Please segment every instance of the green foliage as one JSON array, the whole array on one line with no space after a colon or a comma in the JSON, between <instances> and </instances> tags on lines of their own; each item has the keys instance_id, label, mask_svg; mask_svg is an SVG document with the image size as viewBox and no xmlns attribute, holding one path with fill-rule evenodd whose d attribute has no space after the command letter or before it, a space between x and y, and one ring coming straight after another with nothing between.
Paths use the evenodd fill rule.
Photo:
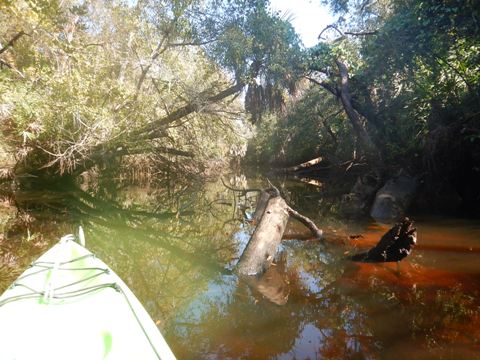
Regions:
<instances>
[{"instance_id":1,"label":"green foliage","mask_svg":"<svg viewBox=\"0 0 480 360\"><path fill-rule=\"evenodd\" d=\"M218 39L207 46L207 51L219 63L235 75L235 78L247 83L259 76L262 81L281 82L285 85L301 58L300 45L300 39L289 22L275 14L270 12L268 1L248 0L223 2L215 1L207 2L206 6L210 8L216 5L220 5L214 15L222 19L221 28L216 29L219 33Z\"/></svg>"},{"instance_id":2,"label":"green foliage","mask_svg":"<svg viewBox=\"0 0 480 360\"><path fill-rule=\"evenodd\" d=\"M364 65L358 74L359 82L363 85L357 90L370 92L374 107L379 141L384 149L385 156L393 160L403 157L410 159L422 151L424 137L437 126L451 121L450 109L456 108L458 121L465 117L461 113L469 110L462 106L467 97L478 96L479 82L479 42L477 18L478 9L472 2L454 1L392 1L393 12L378 31L378 35L367 39L363 43L362 54Z\"/></svg>"},{"instance_id":3,"label":"green foliage","mask_svg":"<svg viewBox=\"0 0 480 360\"><path fill-rule=\"evenodd\" d=\"M355 145L351 142L352 134L350 127L339 105L334 98L327 96L317 87L308 88L299 101L290 105L288 113L283 116L271 114L263 119L256 129L256 135L249 145L247 155L250 161L262 163L273 163L277 165L295 165L319 156L323 157L328 161L337 163L350 159Z\"/></svg>"},{"instance_id":4,"label":"green foliage","mask_svg":"<svg viewBox=\"0 0 480 360\"><path fill-rule=\"evenodd\" d=\"M475 123L478 118L480 87L480 42L479 9L473 1L448 0L442 1L390 0L372 2L327 0L334 12L342 15L338 22L322 32L322 42L304 52L304 64L307 75L327 90L324 96L340 97L341 87L337 58L348 68L350 92L354 109L364 120L366 129L381 152L386 164L421 171L425 163L419 160L435 155L430 152L438 147L434 146L436 130L445 127L453 131L459 128L470 128L468 138L473 139L480 130ZM322 112L328 114L330 105L323 101L317 100L308 105L308 109L296 106L290 109L290 118L298 118L290 132L313 134L319 123L318 118L309 114L309 109L319 106ZM318 153L314 145L320 146L321 140L312 136L302 136L309 143L310 159ZM322 143L322 151L332 154L333 139L329 144ZM298 144L290 150L296 154L300 153ZM342 139L346 141L353 135L345 132ZM466 135L458 137L459 142L468 140ZM287 152L287 156L295 157Z\"/></svg>"},{"instance_id":5,"label":"green foliage","mask_svg":"<svg viewBox=\"0 0 480 360\"><path fill-rule=\"evenodd\" d=\"M262 121L255 126L255 132L253 137L249 142L246 156L248 161L252 163L269 164L278 161L278 157L281 153L279 151L283 138L279 124L280 120L279 117L272 113L267 113L262 117Z\"/></svg>"},{"instance_id":6,"label":"green foliage","mask_svg":"<svg viewBox=\"0 0 480 360\"><path fill-rule=\"evenodd\" d=\"M253 123L259 120L264 112L283 110L288 96L295 93L297 80L303 70L302 59L301 43L291 24L285 19L269 10L267 1L256 1L248 0L236 2L219 2L224 5L218 8L218 17L223 17L223 27L217 30L220 34L217 40L207 46L207 53L220 64L233 74L237 82L242 83L248 86L245 102L246 109L252 116Z\"/></svg>"},{"instance_id":7,"label":"green foliage","mask_svg":"<svg viewBox=\"0 0 480 360\"><path fill-rule=\"evenodd\" d=\"M1 4L0 44L5 45L20 31L26 33L1 55L2 65L0 69L0 105L8 111L1 124L6 144L17 151L18 171L27 171L48 166L61 173L73 171L101 148L128 148L128 154L156 154L149 160L158 162L158 166L183 160L169 155L155 156L167 148L193 153L199 169L207 166L209 161L221 159L243 146L243 139L233 135L239 132L240 107L238 102L225 102L221 99L171 123L163 129L158 137L146 140L141 138L143 128L167 116L174 110L190 104L203 104L207 98L229 87L230 83L226 74L196 45L191 23L192 1L145 1L137 4L95 1L88 5L74 1L46 2L32 0Z\"/></svg>"},{"instance_id":8,"label":"green foliage","mask_svg":"<svg viewBox=\"0 0 480 360\"><path fill-rule=\"evenodd\" d=\"M439 127L464 128L463 138L476 145L480 72L479 11L474 1L442 0L327 1L344 17L322 35L324 40L311 49L304 49L289 21L270 11L268 1L244 0L194 0L121 2L35 1L22 1L0 3L0 44L8 47L0 55L0 119L3 153L15 150L18 171L50 167L58 172L70 172L91 160L101 166L116 166L121 158L131 161L136 155L158 167L182 163L185 168L204 168L225 158L227 154L240 153L245 139L237 135L245 131L240 100L228 101L246 85L245 106L257 128L250 150L256 149L258 159L268 162L295 163L321 155L336 163L351 158L356 146L353 134L337 99L342 86L337 59L347 66L353 107L360 116L369 135L388 163L422 165L418 160L428 151L425 140ZM320 84L325 90L301 88L301 79L306 76ZM194 160L179 155L194 154Z\"/></svg>"}]
</instances>

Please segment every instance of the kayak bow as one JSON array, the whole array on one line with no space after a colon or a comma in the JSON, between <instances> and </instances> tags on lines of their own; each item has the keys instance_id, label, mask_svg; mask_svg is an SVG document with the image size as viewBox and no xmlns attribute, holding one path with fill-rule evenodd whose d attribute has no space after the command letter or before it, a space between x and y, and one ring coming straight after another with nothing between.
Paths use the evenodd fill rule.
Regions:
<instances>
[{"instance_id":1,"label":"kayak bow","mask_svg":"<svg viewBox=\"0 0 480 360\"><path fill-rule=\"evenodd\" d=\"M104 263L84 247L75 242L72 234L63 238L29 267L4 293L0 298L0 359L20 359L24 360L39 359L75 359L82 360L111 359L151 359L174 360L175 357L155 324L138 300L124 282Z\"/></svg>"}]
</instances>

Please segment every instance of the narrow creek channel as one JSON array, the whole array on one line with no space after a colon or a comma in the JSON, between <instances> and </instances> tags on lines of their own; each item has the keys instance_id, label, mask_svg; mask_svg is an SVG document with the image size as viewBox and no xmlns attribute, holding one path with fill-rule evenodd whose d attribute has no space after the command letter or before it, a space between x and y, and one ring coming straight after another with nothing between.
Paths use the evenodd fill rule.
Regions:
<instances>
[{"instance_id":1,"label":"narrow creek channel","mask_svg":"<svg viewBox=\"0 0 480 360\"><path fill-rule=\"evenodd\" d=\"M373 246L389 227L372 221L348 221L337 217L335 201L328 201L328 186L319 181L308 184L281 180L288 202L327 231L327 243L304 239L309 232L291 219L274 266L260 279L244 280L231 273L254 228L244 218L254 211L256 196L237 197L219 181L202 184L177 183L173 186L56 186L20 190L0 198L0 292L4 291L26 266L64 234L75 232L79 224L84 226L88 247L114 269L125 281L145 306L163 333L178 359L458 359L480 359L480 221L422 216L414 218L418 231L418 245L397 270L396 264L359 264L345 260L346 256ZM230 186L256 188L265 186L265 179L230 176Z\"/></svg>"}]
</instances>

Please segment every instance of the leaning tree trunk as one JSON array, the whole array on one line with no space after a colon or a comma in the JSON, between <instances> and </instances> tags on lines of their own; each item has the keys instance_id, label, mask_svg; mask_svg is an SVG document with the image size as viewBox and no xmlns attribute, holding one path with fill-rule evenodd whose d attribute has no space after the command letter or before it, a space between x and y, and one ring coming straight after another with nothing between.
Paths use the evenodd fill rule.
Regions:
<instances>
[{"instance_id":1,"label":"leaning tree trunk","mask_svg":"<svg viewBox=\"0 0 480 360\"><path fill-rule=\"evenodd\" d=\"M301 222L309 228L314 238L321 239L323 232L317 228L313 221L294 210L290 207L280 195L277 188L263 190L257 204L256 210L253 217L253 222L258 224L237 265L236 272L241 275L257 275L266 271L272 263L278 247L282 239L289 217L289 215Z\"/></svg>"},{"instance_id":2,"label":"leaning tree trunk","mask_svg":"<svg viewBox=\"0 0 480 360\"><path fill-rule=\"evenodd\" d=\"M251 238L237 265L236 272L242 275L255 275L263 273L272 263L278 247L281 241L289 216L287 209L287 205L282 197L276 196L269 200L262 217Z\"/></svg>"},{"instance_id":3,"label":"leaning tree trunk","mask_svg":"<svg viewBox=\"0 0 480 360\"><path fill-rule=\"evenodd\" d=\"M339 93L340 99L344 109L356 134L360 140L370 163L377 165L381 165L382 162L380 152L374 143L363 124L359 115L355 110L352 104L352 100L349 87L349 79L348 70L345 64L337 58L336 62L341 78L341 87Z\"/></svg>"},{"instance_id":4,"label":"leaning tree trunk","mask_svg":"<svg viewBox=\"0 0 480 360\"><path fill-rule=\"evenodd\" d=\"M260 221L264 213L269 201L271 194L267 191L263 190L265 191L262 191L256 207L255 211L253 215L252 220L254 224L258 224Z\"/></svg>"}]
</instances>

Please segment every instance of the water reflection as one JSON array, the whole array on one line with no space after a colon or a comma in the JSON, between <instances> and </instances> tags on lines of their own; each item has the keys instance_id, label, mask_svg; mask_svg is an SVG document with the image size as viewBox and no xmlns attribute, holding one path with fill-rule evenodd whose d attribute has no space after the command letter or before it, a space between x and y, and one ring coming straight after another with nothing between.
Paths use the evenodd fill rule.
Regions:
<instances>
[{"instance_id":1,"label":"water reflection","mask_svg":"<svg viewBox=\"0 0 480 360\"><path fill-rule=\"evenodd\" d=\"M285 270L285 258L273 264L265 273L259 276L250 277L248 276L242 277L242 281L245 281L251 288L253 294L257 293L256 300L259 297L278 305L284 305L287 303L289 294L289 284Z\"/></svg>"},{"instance_id":2,"label":"water reflection","mask_svg":"<svg viewBox=\"0 0 480 360\"><path fill-rule=\"evenodd\" d=\"M419 245L397 270L395 264L357 264L344 260L346 255L372 247L387 229L374 223L347 223L335 216L336 205L327 180L320 187L279 178L276 183L282 190L291 205L314 219L327 232L327 246L308 239L303 228L291 221L274 266L260 278L250 279L239 278L231 272L254 228L244 219L252 213L256 199L254 193L235 195L219 181L204 184L178 181L160 186L126 186L116 183L88 185L56 184L48 188L35 186L4 195L0 202L0 292L4 289L28 264L62 235L74 231L80 223L85 228L88 246L114 268L138 296L164 333L179 359L427 359L480 358L480 267L477 251L480 247L480 223L470 221L417 219ZM232 177L226 180L234 187L262 187L267 183L263 180Z\"/></svg>"}]
</instances>

